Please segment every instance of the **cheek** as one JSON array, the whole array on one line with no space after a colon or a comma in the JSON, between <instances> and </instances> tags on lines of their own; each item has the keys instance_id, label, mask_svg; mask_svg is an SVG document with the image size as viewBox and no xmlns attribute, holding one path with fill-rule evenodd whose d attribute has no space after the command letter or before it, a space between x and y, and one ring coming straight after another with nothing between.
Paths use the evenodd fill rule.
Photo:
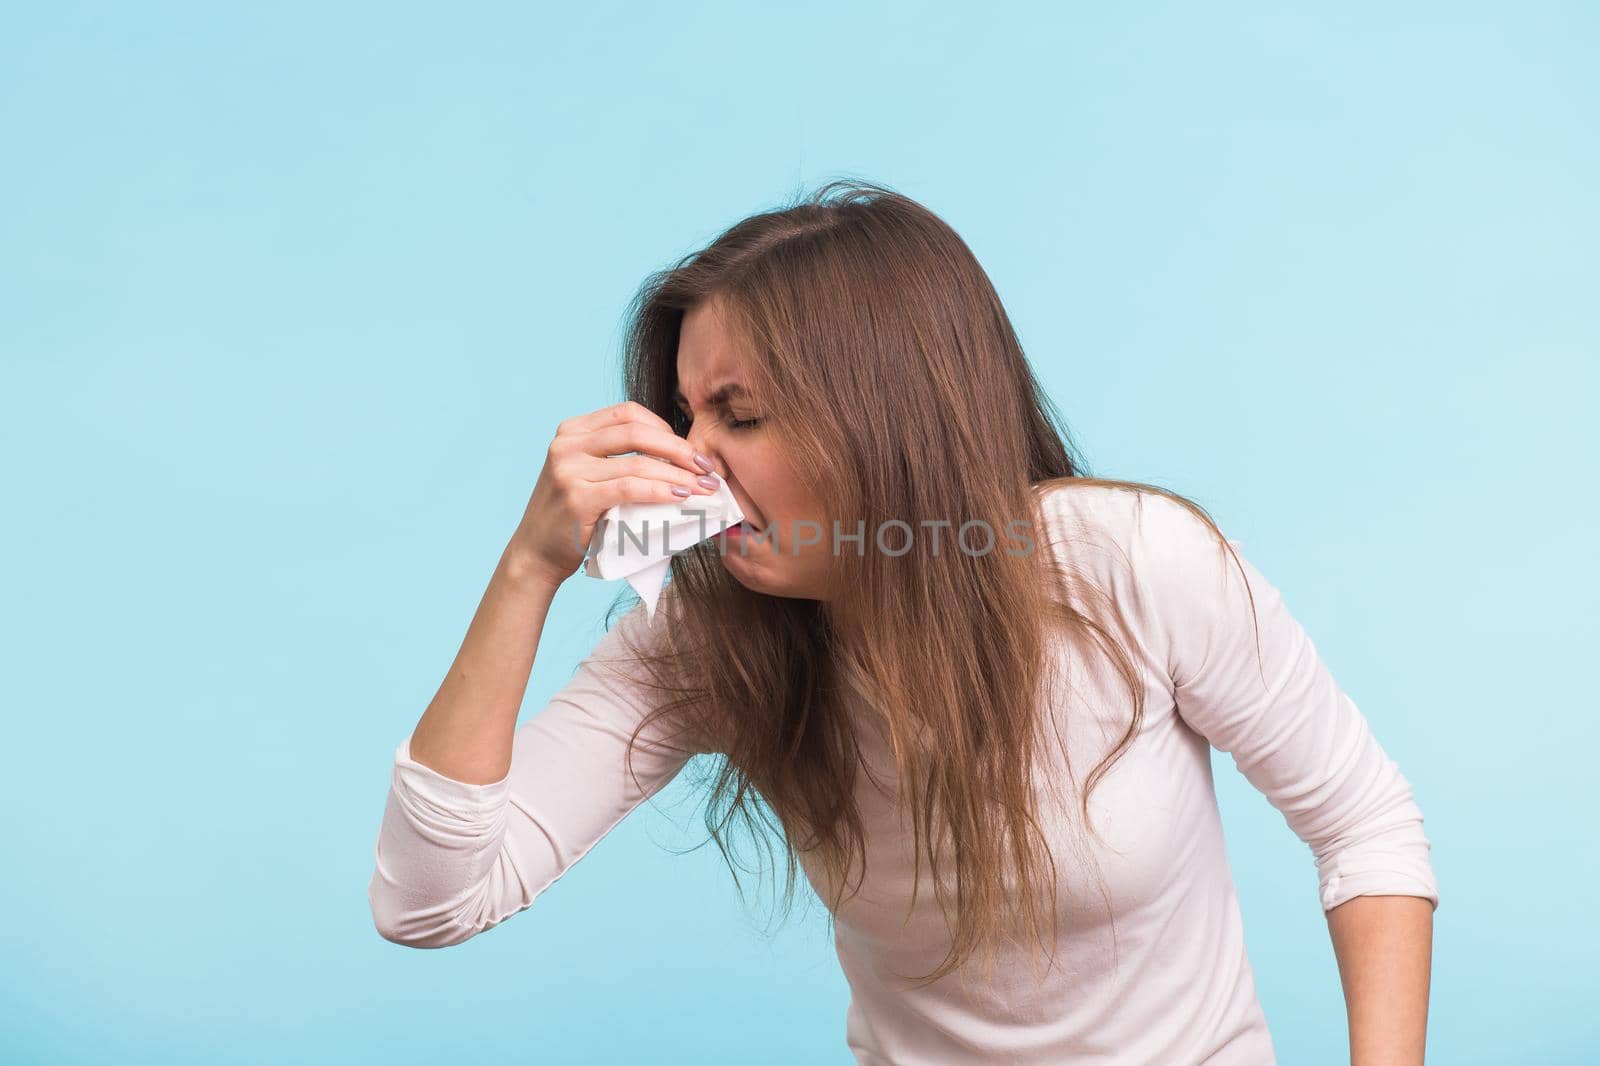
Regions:
<instances>
[{"instance_id":1,"label":"cheek","mask_svg":"<svg viewBox=\"0 0 1600 1066\"><path fill-rule=\"evenodd\" d=\"M763 448L761 454L754 457L752 472L755 479L754 484L760 488L764 498L770 500L773 506L790 515L813 515L809 503L809 493L803 488L798 474L788 456L769 448Z\"/></svg>"},{"instance_id":2,"label":"cheek","mask_svg":"<svg viewBox=\"0 0 1600 1066\"><path fill-rule=\"evenodd\" d=\"M728 456L740 485L757 507L770 517L785 510L789 486L773 457L766 454L766 449L747 448L740 452L729 451Z\"/></svg>"}]
</instances>

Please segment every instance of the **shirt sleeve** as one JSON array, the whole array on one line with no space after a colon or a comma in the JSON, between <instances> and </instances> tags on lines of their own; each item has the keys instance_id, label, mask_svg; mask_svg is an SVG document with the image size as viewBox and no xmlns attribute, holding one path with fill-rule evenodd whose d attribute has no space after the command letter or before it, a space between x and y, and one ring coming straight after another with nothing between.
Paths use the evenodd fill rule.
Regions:
<instances>
[{"instance_id":1,"label":"shirt sleeve","mask_svg":"<svg viewBox=\"0 0 1600 1066\"><path fill-rule=\"evenodd\" d=\"M635 726L653 708L653 692L625 667L632 642L646 633L643 605L635 606L601 638L549 704L516 730L508 776L489 784L462 783L410 759L410 735L397 747L367 895L376 928L385 939L408 946L432 948L456 945L526 908L635 808L670 782L696 752L665 740L656 722L646 727L634 749L630 772L624 757Z\"/></svg>"},{"instance_id":2,"label":"shirt sleeve","mask_svg":"<svg viewBox=\"0 0 1600 1066\"><path fill-rule=\"evenodd\" d=\"M1392 894L1425 897L1437 909L1439 897L1422 815L1406 777L1382 749L1356 703L1341 689L1278 591L1243 554L1238 541L1230 539L1238 564L1201 518L1167 497L1145 495L1137 523L1134 564L1163 637L1179 715L1214 747L1230 753L1238 769L1282 813L1292 830L1313 850L1324 912L1358 895ZM1251 596L1260 632L1252 621Z\"/></svg>"}]
</instances>

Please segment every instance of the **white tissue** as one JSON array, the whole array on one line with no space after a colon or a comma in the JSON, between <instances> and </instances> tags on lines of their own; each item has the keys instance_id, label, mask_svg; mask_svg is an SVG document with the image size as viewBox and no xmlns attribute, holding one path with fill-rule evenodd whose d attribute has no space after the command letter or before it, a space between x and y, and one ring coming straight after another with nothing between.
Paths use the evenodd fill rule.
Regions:
<instances>
[{"instance_id":1,"label":"white tissue","mask_svg":"<svg viewBox=\"0 0 1600 1066\"><path fill-rule=\"evenodd\" d=\"M742 521L745 517L723 479L713 474L719 484L715 493L662 503L625 503L609 509L602 517L591 540L583 572L603 580L626 579L644 602L650 622L670 568L671 557Z\"/></svg>"}]
</instances>

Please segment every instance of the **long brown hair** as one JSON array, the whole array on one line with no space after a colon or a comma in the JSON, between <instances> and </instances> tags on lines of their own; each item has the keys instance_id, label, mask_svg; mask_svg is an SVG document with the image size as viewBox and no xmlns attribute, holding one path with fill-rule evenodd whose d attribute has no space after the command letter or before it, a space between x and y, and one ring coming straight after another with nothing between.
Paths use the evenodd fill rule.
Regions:
<instances>
[{"instance_id":1,"label":"long brown hair","mask_svg":"<svg viewBox=\"0 0 1600 1066\"><path fill-rule=\"evenodd\" d=\"M957 529L976 520L999 532L1020 516L1041 532L1041 492L1063 485L1103 485L1173 497L1221 533L1201 506L1157 485L1089 477L1058 412L1035 378L996 291L964 240L932 211L883 185L834 180L788 206L746 218L644 283L630 308L624 353L627 396L687 433L674 397L678 335L686 311L715 296L741 343L767 432L779 432L802 477L847 533L866 528L869 550L835 552L826 600L758 595L731 578L711 541L676 555L654 632L668 634L656 648L634 648L661 697L646 720L691 751L720 754L707 796L706 826L739 884L724 832L737 817L759 841L765 824L785 838L785 905L793 901L798 851L816 857L830 914L861 885L846 888L857 858L865 876L865 839L853 788L861 764L857 729L878 728L894 754L902 803L912 812L918 875L925 854L953 939L943 963L922 980L938 980L982 947L991 969L998 941L1018 931L1053 949L1057 916L1055 871L1038 817L1033 770L1043 735L1037 701L1055 676L1050 634L1109 660L1129 688L1133 710L1126 731L1087 777L1077 806L1091 833L1087 795L1139 734L1145 694L1114 605L1080 580L1068 557L1051 550L966 552L952 545ZM905 555L871 550L874 530L887 521L946 523L941 552L926 535L913 537Z\"/></svg>"}]
</instances>

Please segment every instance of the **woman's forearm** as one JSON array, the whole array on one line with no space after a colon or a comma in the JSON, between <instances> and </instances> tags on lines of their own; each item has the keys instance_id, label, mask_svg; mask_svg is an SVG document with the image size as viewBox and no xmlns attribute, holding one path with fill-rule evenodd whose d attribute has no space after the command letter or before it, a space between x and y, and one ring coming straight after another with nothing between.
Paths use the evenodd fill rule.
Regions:
<instances>
[{"instance_id":1,"label":"woman's forearm","mask_svg":"<svg viewBox=\"0 0 1600 1066\"><path fill-rule=\"evenodd\" d=\"M1417 896L1395 895L1359 895L1326 912L1346 1002L1352 1066L1419 1066L1423 1064L1431 970L1433 911L1431 900Z\"/></svg>"},{"instance_id":2,"label":"woman's forearm","mask_svg":"<svg viewBox=\"0 0 1600 1066\"><path fill-rule=\"evenodd\" d=\"M584 563L586 545L608 509L628 503L677 503L717 491L717 483L704 473L714 465L660 416L630 399L560 422L526 509L495 570L453 664L411 736L410 758L450 779L471 784L494 784L510 774L516 723L548 612L558 587Z\"/></svg>"},{"instance_id":3,"label":"woman's forearm","mask_svg":"<svg viewBox=\"0 0 1600 1066\"><path fill-rule=\"evenodd\" d=\"M410 758L454 780L481 785L499 781L509 774L514 730L547 614L560 583L538 567L527 565L515 546L508 546L497 566L450 669L411 735Z\"/></svg>"}]
</instances>

